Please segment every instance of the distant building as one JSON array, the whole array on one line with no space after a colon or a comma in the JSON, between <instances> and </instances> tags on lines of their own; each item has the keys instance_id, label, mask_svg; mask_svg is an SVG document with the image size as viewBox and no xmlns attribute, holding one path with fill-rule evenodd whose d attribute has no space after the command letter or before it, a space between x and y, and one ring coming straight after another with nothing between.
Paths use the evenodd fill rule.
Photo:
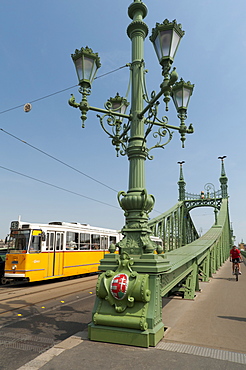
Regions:
<instances>
[{"instance_id":1,"label":"distant building","mask_svg":"<svg viewBox=\"0 0 246 370\"><path fill-rule=\"evenodd\" d=\"M240 244L239 242L238 248L239 246L239 249L246 251L246 245L242 240Z\"/></svg>"},{"instance_id":2,"label":"distant building","mask_svg":"<svg viewBox=\"0 0 246 370\"><path fill-rule=\"evenodd\" d=\"M0 239L0 250L2 248L6 248L5 241L6 240Z\"/></svg>"}]
</instances>

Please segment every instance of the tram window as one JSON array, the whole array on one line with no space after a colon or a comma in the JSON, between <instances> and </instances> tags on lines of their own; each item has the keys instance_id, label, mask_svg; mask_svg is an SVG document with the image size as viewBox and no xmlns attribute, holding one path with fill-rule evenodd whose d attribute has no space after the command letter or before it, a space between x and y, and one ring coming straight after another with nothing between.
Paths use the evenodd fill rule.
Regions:
<instances>
[{"instance_id":1,"label":"tram window","mask_svg":"<svg viewBox=\"0 0 246 370\"><path fill-rule=\"evenodd\" d=\"M56 250L60 250L61 249L60 246L60 233L56 233Z\"/></svg>"},{"instance_id":2,"label":"tram window","mask_svg":"<svg viewBox=\"0 0 246 370\"><path fill-rule=\"evenodd\" d=\"M33 253L37 252L40 252L41 250L41 234L37 235L34 235L32 236L30 245L29 252L35 252Z\"/></svg>"},{"instance_id":3,"label":"tram window","mask_svg":"<svg viewBox=\"0 0 246 370\"><path fill-rule=\"evenodd\" d=\"M19 250L25 250L27 249L27 245L25 244L27 244L24 236L19 236L21 237L17 238L16 243L16 249Z\"/></svg>"},{"instance_id":4,"label":"tram window","mask_svg":"<svg viewBox=\"0 0 246 370\"><path fill-rule=\"evenodd\" d=\"M29 242L30 235L30 231L24 231L20 230L22 231L11 232L10 239L10 244L12 249L13 247L13 251L17 252L18 254L18 251L27 251Z\"/></svg>"},{"instance_id":5,"label":"tram window","mask_svg":"<svg viewBox=\"0 0 246 370\"><path fill-rule=\"evenodd\" d=\"M108 236L101 236L101 249L108 249Z\"/></svg>"},{"instance_id":6,"label":"tram window","mask_svg":"<svg viewBox=\"0 0 246 370\"><path fill-rule=\"evenodd\" d=\"M110 243L108 244L116 244L116 237L115 236L111 236L109 237Z\"/></svg>"},{"instance_id":7,"label":"tram window","mask_svg":"<svg viewBox=\"0 0 246 370\"><path fill-rule=\"evenodd\" d=\"M49 250L53 250L54 248L54 233L51 233L50 235L50 239Z\"/></svg>"},{"instance_id":8,"label":"tram window","mask_svg":"<svg viewBox=\"0 0 246 370\"><path fill-rule=\"evenodd\" d=\"M7 243L6 244L8 243L8 253L15 253L15 239L11 236L10 236Z\"/></svg>"},{"instance_id":9,"label":"tram window","mask_svg":"<svg viewBox=\"0 0 246 370\"><path fill-rule=\"evenodd\" d=\"M47 232L46 245L46 250L50 249L49 248L49 241L50 237L49 239L50 234L48 233Z\"/></svg>"},{"instance_id":10,"label":"tram window","mask_svg":"<svg viewBox=\"0 0 246 370\"><path fill-rule=\"evenodd\" d=\"M94 234L92 234L91 237L91 249L96 250L100 249L100 235Z\"/></svg>"},{"instance_id":11,"label":"tram window","mask_svg":"<svg viewBox=\"0 0 246 370\"><path fill-rule=\"evenodd\" d=\"M66 250L78 250L78 245L79 233L71 232L67 232L66 239Z\"/></svg>"},{"instance_id":12,"label":"tram window","mask_svg":"<svg viewBox=\"0 0 246 370\"><path fill-rule=\"evenodd\" d=\"M61 233L61 242L60 249L63 250L63 245L64 235L65 234Z\"/></svg>"},{"instance_id":13,"label":"tram window","mask_svg":"<svg viewBox=\"0 0 246 370\"><path fill-rule=\"evenodd\" d=\"M86 250L90 249L90 234L81 233L80 236L80 250Z\"/></svg>"}]
</instances>

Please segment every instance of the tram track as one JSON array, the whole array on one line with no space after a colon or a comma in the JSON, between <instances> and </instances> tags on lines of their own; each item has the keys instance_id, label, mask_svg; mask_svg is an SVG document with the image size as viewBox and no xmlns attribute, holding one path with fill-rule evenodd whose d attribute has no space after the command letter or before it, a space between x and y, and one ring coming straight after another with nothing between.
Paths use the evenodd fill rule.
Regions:
<instances>
[{"instance_id":1,"label":"tram track","mask_svg":"<svg viewBox=\"0 0 246 370\"><path fill-rule=\"evenodd\" d=\"M13 286L5 287L0 289L0 316L20 310L33 306L62 297L63 298L69 295L74 294L88 290L94 290L96 285L97 276L88 276L90 277L85 277L74 280L54 282L42 285L40 283L31 286L27 285L25 287L13 288Z\"/></svg>"},{"instance_id":2,"label":"tram track","mask_svg":"<svg viewBox=\"0 0 246 370\"><path fill-rule=\"evenodd\" d=\"M2 312L0 316L0 370L3 364L6 370L16 369L34 359L38 354L42 353L57 344L79 331L84 331L91 319L91 314L95 298L97 276L88 276L81 278L76 278L75 280L61 281L56 280L51 283L30 283L25 286L12 286L13 294L8 295L5 301L2 296L11 291L11 287L0 290L0 308Z\"/></svg>"},{"instance_id":3,"label":"tram track","mask_svg":"<svg viewBox=\"0 0 246 370\"><path fill-rule=\"evenodd\" d=\"M44 291L48 288L49 290L56 289L60 282L63 286L71 286L76 285L81 282L87 282L85 281L95 280L95 275L93 276L87 276L78 278L63 280L50 280L45 282L31 283L24 283L5 285L2 288L0 285L0 301L4 299L2 298L4 294L16 294L14 295L18 297L18 293L22 292L23 290L26 291L25 295L31 294L36 291L34 290L39 288L39 292ZM28 290L32 290L32 292L28 293L27 292ZM21 293L20 296L22 295Z\"/></svg>"}]
</instances>

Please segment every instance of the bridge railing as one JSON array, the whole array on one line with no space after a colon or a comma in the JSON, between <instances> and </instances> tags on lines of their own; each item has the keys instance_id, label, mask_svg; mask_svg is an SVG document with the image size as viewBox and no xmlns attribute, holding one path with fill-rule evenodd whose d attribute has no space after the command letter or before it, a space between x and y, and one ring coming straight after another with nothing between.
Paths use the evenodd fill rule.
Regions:
<instances>
[{"instance_id":1,"label":"bridge railing","mask_svg":"<svg viewBox=\"0 0 246 370\"><path fill-rule=\"evenodd\" d=\"M228 199L223 199L217 220L217 224L212 226L210 230L200 238L189 244L175 250L169 251L164 254L169 262L169 269L161 275L161 293L163 297L175 292L182 292L184 298L189 299L193 299L195 296L195 292L199 290L199 281L208 281L209 279L224 262L228 257L232 242L228 206Z\"/></svg>"},{"instance_id":2,"label":"bridge railing","mask_svg":"<svg viewBox=\"0 0 246 370\"><path fill-rule=\"evenodd\" d=\"M220 188L219 190L218 190L214 192L208 192L197 194L185 192L185 200L196 199L203 199L218 198L222 198L222 192Z\"/></svg>"},{"instance_id":3,"label":"bridge railing","mask_svg":"<svg viewBox=\"0 0 246 370\"><path fill-rule=\"evenodd\" d=\"M183 245L190 243L199 238L199 236L191 217L184 202L181 201L176 204L170 209L166 212L154 218L149 221L149 226L151 230L153 235L158 237L163 240L164 252L175 250Z\"/></svg>"}]
</instances>

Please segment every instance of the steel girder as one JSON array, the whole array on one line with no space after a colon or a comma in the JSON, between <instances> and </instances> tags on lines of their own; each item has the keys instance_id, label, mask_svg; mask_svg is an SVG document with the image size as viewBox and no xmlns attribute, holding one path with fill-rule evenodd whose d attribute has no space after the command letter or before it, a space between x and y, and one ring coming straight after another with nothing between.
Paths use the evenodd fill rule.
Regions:
<instances>
[{"instance_id":1,"label":"steel girder","mask_svg":"<svg viewBox=\"0 0 246 370\"><path fill-rule=\"evenodd\" d=\"M163 240L164 252L175 250L186 244L190 243L199 238L198 232L197 232L194 224L191 218L185 202L181 201L176 204L176 205L166 212L155 218L149 221L149 226L152 230L152 234L159 237Z\"/></svg>"},{"instance_id":2,"label":"steel girder","mask_svg":"<svg viewBox=\"0 0 246 370\"><path fill-rule=\"evenodd\" d=\"M176 250L169 251L165 254L170 266L169 270L161 275L161 288L162 296L170 295L174 292L182 292L185 299L194 299L196 290L199 290L199 281L208 281L211 276L215 273L228 257L232 242L229 217L228 204L228 199L223 199L221 202L221 208L218 215L217 224L212 226L210 230L200 238Z\"/></svg>"}]
</instances>

